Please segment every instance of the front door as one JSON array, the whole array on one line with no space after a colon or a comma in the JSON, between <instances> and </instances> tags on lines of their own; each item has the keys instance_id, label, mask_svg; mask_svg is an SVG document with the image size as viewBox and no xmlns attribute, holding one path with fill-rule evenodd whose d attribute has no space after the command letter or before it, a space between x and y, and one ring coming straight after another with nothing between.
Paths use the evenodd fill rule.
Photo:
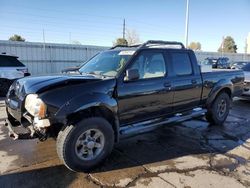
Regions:
<instances>
[{"instance_id":1,"label":"front door","mask_svg":"<svg viewBox=\"0 0 250 188\"><path fill-rule=\"evenodd\" d=\"M117 87L118 103L119 115L121 124L128 124L142 121L150 119L164 115L170 113L172 109L173 95L171 88L171 83L168 82L167 73L167 64L166 59L162 50L151 50L143 50L137 55L128 67L128 69L138 69L140 76L138 80L130 81L124 81L124 76L120 79Z\"/></svg>"}]
</instances>

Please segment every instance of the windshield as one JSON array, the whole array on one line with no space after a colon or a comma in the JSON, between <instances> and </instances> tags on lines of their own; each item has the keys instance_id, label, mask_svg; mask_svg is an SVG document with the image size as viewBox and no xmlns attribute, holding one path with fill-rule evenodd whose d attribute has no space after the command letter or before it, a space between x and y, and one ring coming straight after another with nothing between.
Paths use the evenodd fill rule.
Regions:
<instances>
[{"instance_id":1,"label":"windshield","mask_svg":"<svg viewBox=\"0 0 250 188\"><path fill-rule=\"evenodd\" d=\"M97 55L91 59L79 69L80 73L91 74L95 74L104 76L108 76L115 77L119 71L120 71L130 58L133 55L134 51L130 51L109 51L103 52Z\"/></svg>"}]
</instances>

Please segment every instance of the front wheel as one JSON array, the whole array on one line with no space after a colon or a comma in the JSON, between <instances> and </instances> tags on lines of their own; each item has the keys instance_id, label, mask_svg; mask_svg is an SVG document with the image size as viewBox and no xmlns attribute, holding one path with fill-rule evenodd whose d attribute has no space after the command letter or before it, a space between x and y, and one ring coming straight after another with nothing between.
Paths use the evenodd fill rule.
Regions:
<instances>
[{"instance_id":1,"label":"front wheel","mask_svg":"<svg viewBox=\"0 0 250 188\"><path fill-rule=\"evenodd\" d=\"M77 124L68 126L63 130L59 132L57 140L57 152L59 157L64 163L68 168L74 171L87 171L93 168L102 162L103 162L106 157L110 154L113 148L114 140L114 132L110 123L104 119L96 117L97 118L91 118L85 119L81 121Z\"/></svg>"},{"instance_id":2,"label":"front wheel","mask_svg":"<svg viewBox=\"0 0 250 188\"><path fill-rule=\"evenodd\" d=\"M209 108L207 113L206 116L207 121L214 125L222 125L225 121L229 113L230 108L231 104L231 100L228 94L224 92L222 92L217 96L212 105L211 108Z\"/></svg>"}]
</instances>

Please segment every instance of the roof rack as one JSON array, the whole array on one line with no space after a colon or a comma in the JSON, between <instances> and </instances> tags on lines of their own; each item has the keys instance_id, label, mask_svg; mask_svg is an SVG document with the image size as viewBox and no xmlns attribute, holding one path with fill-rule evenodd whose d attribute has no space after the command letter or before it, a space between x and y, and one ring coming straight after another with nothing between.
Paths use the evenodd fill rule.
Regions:
<instances>
[{"instance_id":1,"label":"roof rack","mask_svg":"<svg viewBox=\"0 0 250 188\"><path fill-rule=\"evenodd\" d=\"M184 49L185 47L181 42L171 41L166 41L154 40L150 40L146 42L141 45L140 48L150 47L163 45L164 47L164 45L169 46L176 46L174 45L180 46L181 49Z\"/></svg>"},{"instance_id":2,"label":"roof rack","mask_svg":"<svg viewBox=\"0 0 250 188\"><path fill-rule=\"evenodd\" d=\"M121 47L128 48L139 47L142 45L140 44L135 44L131 45L116 45L110 48L110 50L113 49Z\"/></svg>"},{"instance_id":3,"label":"roof rack","mask_svg":"<svg viewBox=\"0 0 250 188\"><path fill-rule=\"evenodd\" d=\"M114 49L120 47L130 47L127 45L116 45L112 47L109 49Z\"/></svg>"},{"instance_id":4,"label":"roof rack","mask_svg":"<svg viewBox=\"0 0 250 188\"><path fill-rule=\"evenodd\" d=\"M152 40L148 40L148 41L142 44L138 44L130 45L131 46L127 45L116 45L110 48L110 49L114 49L120 47L130 48L131 47L148 48L152 47L165 46L178 46L182 49L185 49L185 47L181 42L169 41Z\"/></svg>"}]
</instances>

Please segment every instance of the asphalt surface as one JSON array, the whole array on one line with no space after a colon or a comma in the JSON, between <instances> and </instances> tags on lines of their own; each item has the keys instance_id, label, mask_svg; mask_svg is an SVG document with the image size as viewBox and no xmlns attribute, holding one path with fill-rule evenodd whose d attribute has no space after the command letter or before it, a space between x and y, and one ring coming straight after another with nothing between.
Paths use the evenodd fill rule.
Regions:
<instances>
[{"instance_id":1,"label":"asphalt surface","mask_svg":"<svg viewBox=\"0 0 250 188\"><path fill-rule=\"evenodd\" d=\"M39 142L38 140L14 141L8 137L7 130L4 126L0 126L0 187L85 187L153 187L157 188L178 187L192 188L197 187L230 187L235 188L246 187L250 187L250 101L236 100L225 124L221 127L209 125L204 119L197 119L174 125L168 125L163 128L154 131L150 133L140 135L121 141L115 148L110 156L103 165L90 173L75 173L68 170L58 159L55 148L55 141L51 139L44 142ZM0 125L3 125L6 116L4 102L0 99Z\"/></svg>"}]
</instances>

